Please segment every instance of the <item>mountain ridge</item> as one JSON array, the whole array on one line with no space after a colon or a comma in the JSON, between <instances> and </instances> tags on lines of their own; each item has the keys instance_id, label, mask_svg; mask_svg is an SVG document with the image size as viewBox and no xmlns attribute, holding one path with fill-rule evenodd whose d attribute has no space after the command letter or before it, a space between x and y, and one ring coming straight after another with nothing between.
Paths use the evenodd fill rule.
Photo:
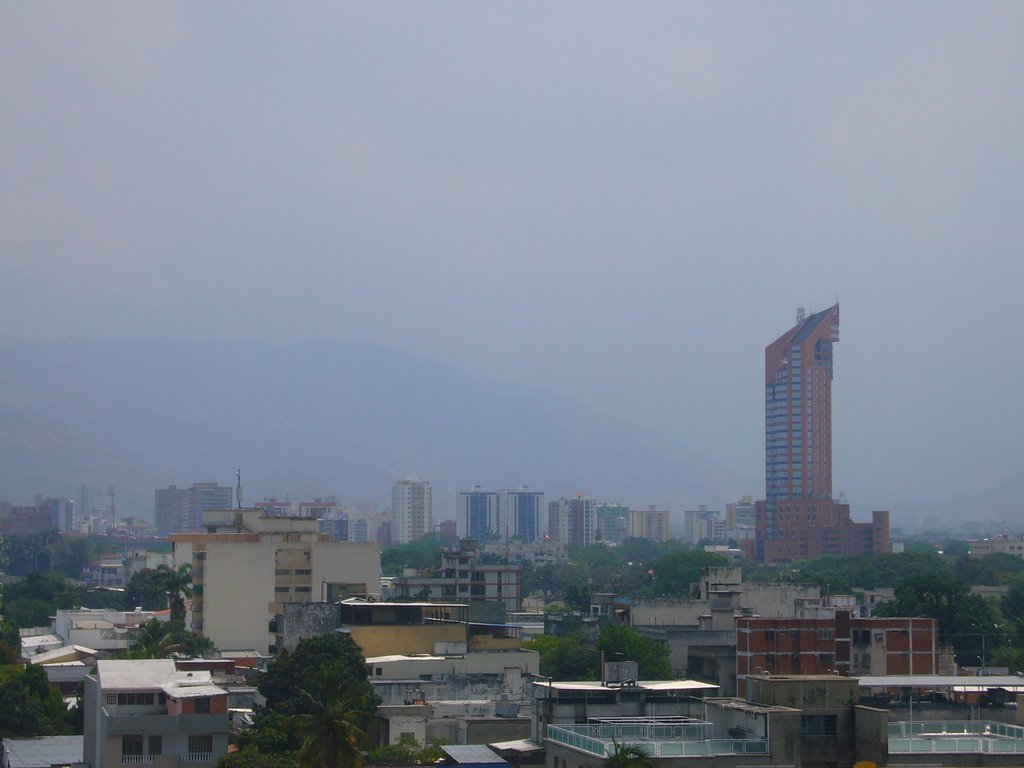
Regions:
<instances>
[{"instance_id":1,"label":"mountain ridge","mask_svg":"<svg viewBox=\"0 0 1024 768\"><path fill-rule=\"evenodd\" d=\"M172 482L233 481L235 468L241 466L247 501L269 495L338 495L348 501L387 499L393 480L415 473L433 482L435 519L453 517L455 490L477 484L493 487L528 485L555 497L576 491L637 506L652 502L679 511L687 504L723 502L747 486L682 442L581 405L567 397L465 371L455 366L390 347L358 342L313 341L293 344L152 339L60 339L40 341L0 337L0 499L25 501L35 493L72 496L79 484L117 486L119 514L152 515L152 490Z\"/></svg>"}]
</instances>

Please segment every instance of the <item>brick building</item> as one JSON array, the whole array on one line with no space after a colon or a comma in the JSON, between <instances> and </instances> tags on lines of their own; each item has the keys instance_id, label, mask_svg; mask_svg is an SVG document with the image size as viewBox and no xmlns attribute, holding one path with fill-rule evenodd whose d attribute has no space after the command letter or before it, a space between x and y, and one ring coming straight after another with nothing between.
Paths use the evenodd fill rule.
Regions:
<instances>
[{"instance_id":1,"label":"brick building","mask_svg":"<svg viewBox=\"0 0 1024 768\"><path fill-rule=\"evenodd\" d=\"M939 646L936 620L929 618L852 618L848 611L835 611L834 615L818 618L738 618L736 622L737 684L739 695L745 695L745 680L752 675L872 675L939 674L943 650Z\"/></svg>"},{"instance_id":2,"label":"brick building","mask_svg":"<svg viewBox=\"0 0 1024 768\"><path fill-rule=\"evenodd\" d=\"M755 523L756 541L744 543L745 552L766 563L815 558L824 554L863 555L877 554L888 550L889 512L874 511L871 523L853 523L848 505L832 498L832 412L833 346L839 339L839 304L807 317L800 310L796 325L765 348L766 498L756 504Z\"/></svg>"}]
</instances>

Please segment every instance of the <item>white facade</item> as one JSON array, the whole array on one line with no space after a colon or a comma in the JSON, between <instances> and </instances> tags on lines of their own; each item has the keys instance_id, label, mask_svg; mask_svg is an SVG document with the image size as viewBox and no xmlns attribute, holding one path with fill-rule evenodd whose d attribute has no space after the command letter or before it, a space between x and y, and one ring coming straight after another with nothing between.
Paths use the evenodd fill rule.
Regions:
<instances>
[{"instance_id":1,"label":"white facade","mask_svg":"<svg viewBox=\"0 0 1024 768\"><path fill-rule=\"evenodd\" d=\"M84 760L92 768L113 768L136 763L152 764L157 768L175 768L183 763L194 764L196 768L212 768L220 758L227 754L227 691L214 684L209 672L183 672L176 669L172 660L165 657L133 660L102 660L96 663L96 672L85 677Z\"/></svg>"},{"instance_id":2,"label":"white facade","mask_svg":"<svg viewBox=\"0 0 1024 768\"><path fill-rule=\"evenodd\" d=\"M432 494L430 482L413 477L409 477L394 484L392 492L392 542L396 544L404 544L417 540L432 530Z\"/></svg>"},{"instance_id":3,"label":"white facade","mask_svg":"<svg viewBox=\"0 0 1024 768\"><path fill-rule=\"evenodd\" d=\"M54 632L68 645L84 646L91 649L114 651L128 649L144 625L151 620L168 621L170 611L119 611L108 609L59 609L54 619Z\"/></svg>"},{"instance_id":4,"label":"white facade","mask_svg":"<svg viewBox=\"0 0 1024 768\"><path fill-rule=\"evenodd\" d=\"M325 601L356 594L380 594L380 549L376 543L335 542L319 532L317 519L261 517L258 510L236 510L223 512L207 512L203 519L213 533L172 535L176 565L191 562L193 584L192 629L209 638L221 649L253 649L265 654L275 641L268 624L282 603Z\"/></svg>"},{"instance_id":5,"label":"white facade","mask_svg":"<svg viewBox=\"0 0 1024 768\"><path fill-rule=\"evenodd\" d=\"M153 660L99 660L95 672L85 677L84 716L84 762L93 768L113 768L128 764L144 763L160 768L173 768L185 763L194 764L197 768L212 767L227 752L228 732L227 691L215 685L208 671L178 671L173 660Z\"/></svg>"}]
</instances>

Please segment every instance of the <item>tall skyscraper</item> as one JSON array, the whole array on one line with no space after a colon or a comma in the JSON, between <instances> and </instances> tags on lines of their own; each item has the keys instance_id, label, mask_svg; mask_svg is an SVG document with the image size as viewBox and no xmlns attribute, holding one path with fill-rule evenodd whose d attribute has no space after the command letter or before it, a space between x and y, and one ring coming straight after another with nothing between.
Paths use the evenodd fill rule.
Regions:
<instances>
[{"instance_id":1,"label":"tall skyscraper","mask_svg":"<svg viewBox=\"0 0 1024 768\"><path fill-rule=\"evenodd\" d=\"M392 517L391 538L393 544L405 544L420 538L432 530L432 494L430 482L413 477L409 477L403 480L396 481L393 487L391 513Z\"/></svg>"},{"instance_id":2,"label":"tall skyscraper","mask_svg":"<svg viewBox=\"0 0 1024 768\"><path fill-rule=\"evenodd\" d=\"M774 561L803 559L824 554L868 554L888 548L888 512L874 512L872 524L852 524L848 506L832 499L832 414L833 346L839 339L839 304L806 317L802 309L797 313L797 324L765 348L766 498L756 506L756 553L759 560Z\"/></svg>"}]
</instances>

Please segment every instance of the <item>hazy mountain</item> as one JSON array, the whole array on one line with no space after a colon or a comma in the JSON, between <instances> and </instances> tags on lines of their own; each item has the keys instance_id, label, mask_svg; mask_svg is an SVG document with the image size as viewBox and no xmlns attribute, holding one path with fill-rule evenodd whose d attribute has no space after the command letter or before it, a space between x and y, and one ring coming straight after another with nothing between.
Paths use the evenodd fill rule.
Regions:
<instances>
[{"instance_id":1,"label":"hazy mountain","mask_svg":"<svg viewBox=\"0 0 1024 768\"><path fill-rule=\"evenodd\" d=\"M451 517L456 489L477 484L491 487L532 486L555 496L579 491L602 498L634 504L659 503L678 511L690 503L718 504L755 488L749 478L738 479L713 466L686 445L548 393L475 376L451 366L392 349L367 345L330 343L278 345L150 340L80 340L34 341L9 339L0 343L0 499L27 501L37 492L70 496L80 483L117 486L119 514L152 515L153 488L175 482L182 486L201 480L233 484L236 466L242 468L246 502L269 496L339 495L348 500L387 500L394 479L415 473L435 484L435 517ZM601 375L581 361L569 361L583 377ZM642 379L635 396L643 397Z\"/></svg>"}]
</instances>

